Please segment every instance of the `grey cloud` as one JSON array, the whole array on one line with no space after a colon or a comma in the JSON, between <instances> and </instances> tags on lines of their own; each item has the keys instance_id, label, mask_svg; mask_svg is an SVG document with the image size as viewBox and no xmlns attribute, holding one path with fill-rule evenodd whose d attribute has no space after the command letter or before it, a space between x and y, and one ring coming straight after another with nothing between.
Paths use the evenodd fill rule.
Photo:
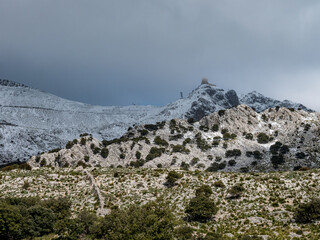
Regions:
<instances>
[{"instance_id":1,"label":"grey cloud","mask_svg":"<svg viewBox=\"0 0 320 240\"><path fill-rule=\"evenodd\" d=\"M240 92L255 90L269 96L281 99L288 98L294 101L299 101L315 109L320 110L320 101L316 101L320 60L319 50L320 34L320 3L316 1L285 0L281 1L271 0L259 1L253 0L225 1L205 0L97 0L93 1L83 0L56 1L30 0L0 0L0 78L6 78L34 86L67 98L94 104L113 105L124 105L133 103L162 105L179 97L179 91L189 92L198 85L201 78L205 76L223 88L232 88Z\"/></svg>"}]
</instances>

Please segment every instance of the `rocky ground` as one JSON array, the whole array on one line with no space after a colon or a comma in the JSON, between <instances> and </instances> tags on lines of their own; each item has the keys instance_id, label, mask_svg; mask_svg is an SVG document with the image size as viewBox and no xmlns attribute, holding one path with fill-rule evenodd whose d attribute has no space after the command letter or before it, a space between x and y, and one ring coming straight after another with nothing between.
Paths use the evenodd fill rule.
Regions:
<instances>
[{"instance_id":1,"label":"rocky ground","mask_svg":"<svg viewBox=\"0 0 320 240\"><path fill-rule=\"evenodd\" d=\"M134 203L141 204L162 197L168 201L178 220L182 220L185 216L184 210L189 199L194 196L194 190L203 184L209 185L213 190L213 198L218 206L219 210L213 220L207 223L187 223L195 228L198 233L205 233L213 230L223 234L226 239L236 239L239 234L259 235L266 239L320 239L320 226L319 222L312 224L296 224L293 217L294 211L299 203L307 202L314 197L320 197L320 170L316 169L307 171L260 173L215 173L195 171L187 171L177 170L184 175L171 189L164 185L169 169L99 168L56 168L42 167L28 171L22 170L14 170L6 172L0 172L0 197L24 197L37 196L43 199L67 196L71 199L74 215L85 208L103 215L116 206L124 208ZM229 189L236 184L240 184L245 188L238 199L231 199ZM97 188L101 195L97 194Z\"/></svg>"}]
</instances>

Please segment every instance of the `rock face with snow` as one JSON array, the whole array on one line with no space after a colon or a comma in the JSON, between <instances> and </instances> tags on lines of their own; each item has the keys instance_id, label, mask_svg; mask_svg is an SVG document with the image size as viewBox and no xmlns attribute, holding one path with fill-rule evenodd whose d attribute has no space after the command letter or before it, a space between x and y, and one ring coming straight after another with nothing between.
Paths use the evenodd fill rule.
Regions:
<instances>
[{"instance_id":1,"label":"rock face with snow","mask_svg":"<svg viewBox=\"0 0 320 240\"><path fill-rule=\"evenodd\" d=\"M90 136L85 136L68 143L65 149L58 150L32 157L29 162L31 166L36 167L48 165L54 167L64 167L80 165L114 167L123 166L145 167L186 168L213 171L265 171L298 169L302 167L315 168L320 166L320 114L284 108L274 108L258 113L246 105L240 105L226 110L222 110L205 117L198 122L194 122L178 119L133 127L121 138L102 142Z\"/></svg>"},{"instance_id":2,"label":"rock face with snow","mask_svg":"<svg viewBox=\"0 0 320 240\"><path fill-rule=\"evenodd\" d=\"M314 110L309 109L305 106L301 104L292 102L288 100L281 101L266 97L261 94L257 92L253 91L253 92L247 94L243 96L240 100L241 103L249 106L255 109L256 111L261 112L269 108L273 108L277 106L282 107L298 109L300 109L304 110L308 112L312 112Z\"/></svg>"},{"instance_id":3,"label":"rock face with snow","mask_svg":"<svg viewBox=\"0 0 320 240\"><path fill-rule=\"evenodd\" d=\"M231 90L226 92L222 89L217 88L208 84L203 84L198 87L187 97L176 101L162 107L148 106L130 106L122 107L112 106L108 107L102 106L94 106L82 103L67 100L45 92L25 86L25 85L6 80L0 80L0 165L10 162L17 161L26 161L30 156L56 148L61 148L71 139L77 138L82 133L90 133L96 138L100 140L117 138L124 134L131 125L138 124L155 123L158 121L163 121L175 118L191 118L198 120L205 116L217 111L239 105L244 98L240 101L235 91ZM261 109L274 105L266 103L264 107L258 108ZM252 106L251 102L247 104Z\"/></svg>"}]
</instances>

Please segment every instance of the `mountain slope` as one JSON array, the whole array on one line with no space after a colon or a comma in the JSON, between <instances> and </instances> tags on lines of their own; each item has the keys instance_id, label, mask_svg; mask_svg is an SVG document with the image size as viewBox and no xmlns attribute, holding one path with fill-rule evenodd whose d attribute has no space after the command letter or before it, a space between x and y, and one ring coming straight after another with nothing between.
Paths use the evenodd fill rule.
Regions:
<instances>
[{"instance_id":1,"label":"mountain slope","mask_svg":"<svg viewBox=\"0 0 320 240\"><path fill-rule=\"evenodd\" d=\"M122 107L112 106L108 107L102 106L95 106L67 100L45 92L25 86L25 85L6 80L0 80L0 164L19 160L24 161L30 156L56 148L64 146L68 140L76 138L82 133L89 132L96 138L100 140L117 138L124 134L129 127L137 124L154 123L175 118L194 118L196 121L213 112L229 108L241 104L235 91L231 90L226 92L222 89L216 88L208 84L202 84L198 87L184 99L180 99L167 105L162 107L150 106L135 106L137 105ZM265 108L273 105L265 103Z\"/></svg>"},{"instance_id":2,"label":"mountain slope","mask_svg":"<svg viewBox=\"0 0 320 240\"><path fill-rule=\"evenodd\" d=\"M149 124L135 127L129 130L122 138L109 141L99 141L91 136L83 137L68 144L67 148L32 158L29 162L32 166L49 165L54 167L84 165L111 167L109 166L136 166L173 168L188 167L195 169L206 169L210 171L256 171L289 170L301 167L320 167L320 113L310 113L300 110L289 110L285 108L273 108L261 113L256 112L246 105L240 105L227 110L223 110L205 117L198 122L194 123L179 119L158 123L154 125Z\"/></svg>"},{"instance_id":3,"label":"mountain slope","mask_svg":"<svg viewBox=\"0 0 320 240\"><path fill-rule=\"evenodd\" d=\"M255 91L253 91L241 97L240 102L249 106L259 112L261 112L269 108L273 108L277 106L282 107L298 109L301 109L305 111L311 112L314 110L309 109L303 105L298 103L295 103L291 101L287 100L281 101L270 98L263 95Z\"/></svg>"}]
</instances>

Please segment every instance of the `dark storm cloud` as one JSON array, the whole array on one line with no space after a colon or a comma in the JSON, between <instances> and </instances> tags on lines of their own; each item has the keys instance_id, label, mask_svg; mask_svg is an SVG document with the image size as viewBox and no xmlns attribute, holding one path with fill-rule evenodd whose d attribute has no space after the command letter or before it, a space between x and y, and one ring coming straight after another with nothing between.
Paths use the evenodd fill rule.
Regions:
<instances>
[{"instance_id":1,"label":"dark storm cloud","mask_svg":"<svg viewBox=\"0 0 320 240\"><path fill-rule=\"evenodd\" d=\"M286 98L303 103L320 111L320 103L317 92L320 87L320 30L320 1L276 0L257 1L253 0L236 1L192 0L67 0L0 0L0 78L6 78L52 92L60 96L93 104L112 105L124 105L133 103L162 105L179 97L179 91L188 92L198 85L203 76L223 88L232 88L240 92L255 90L269 96L281 99Z\"/></svg>"}]
</instances>

